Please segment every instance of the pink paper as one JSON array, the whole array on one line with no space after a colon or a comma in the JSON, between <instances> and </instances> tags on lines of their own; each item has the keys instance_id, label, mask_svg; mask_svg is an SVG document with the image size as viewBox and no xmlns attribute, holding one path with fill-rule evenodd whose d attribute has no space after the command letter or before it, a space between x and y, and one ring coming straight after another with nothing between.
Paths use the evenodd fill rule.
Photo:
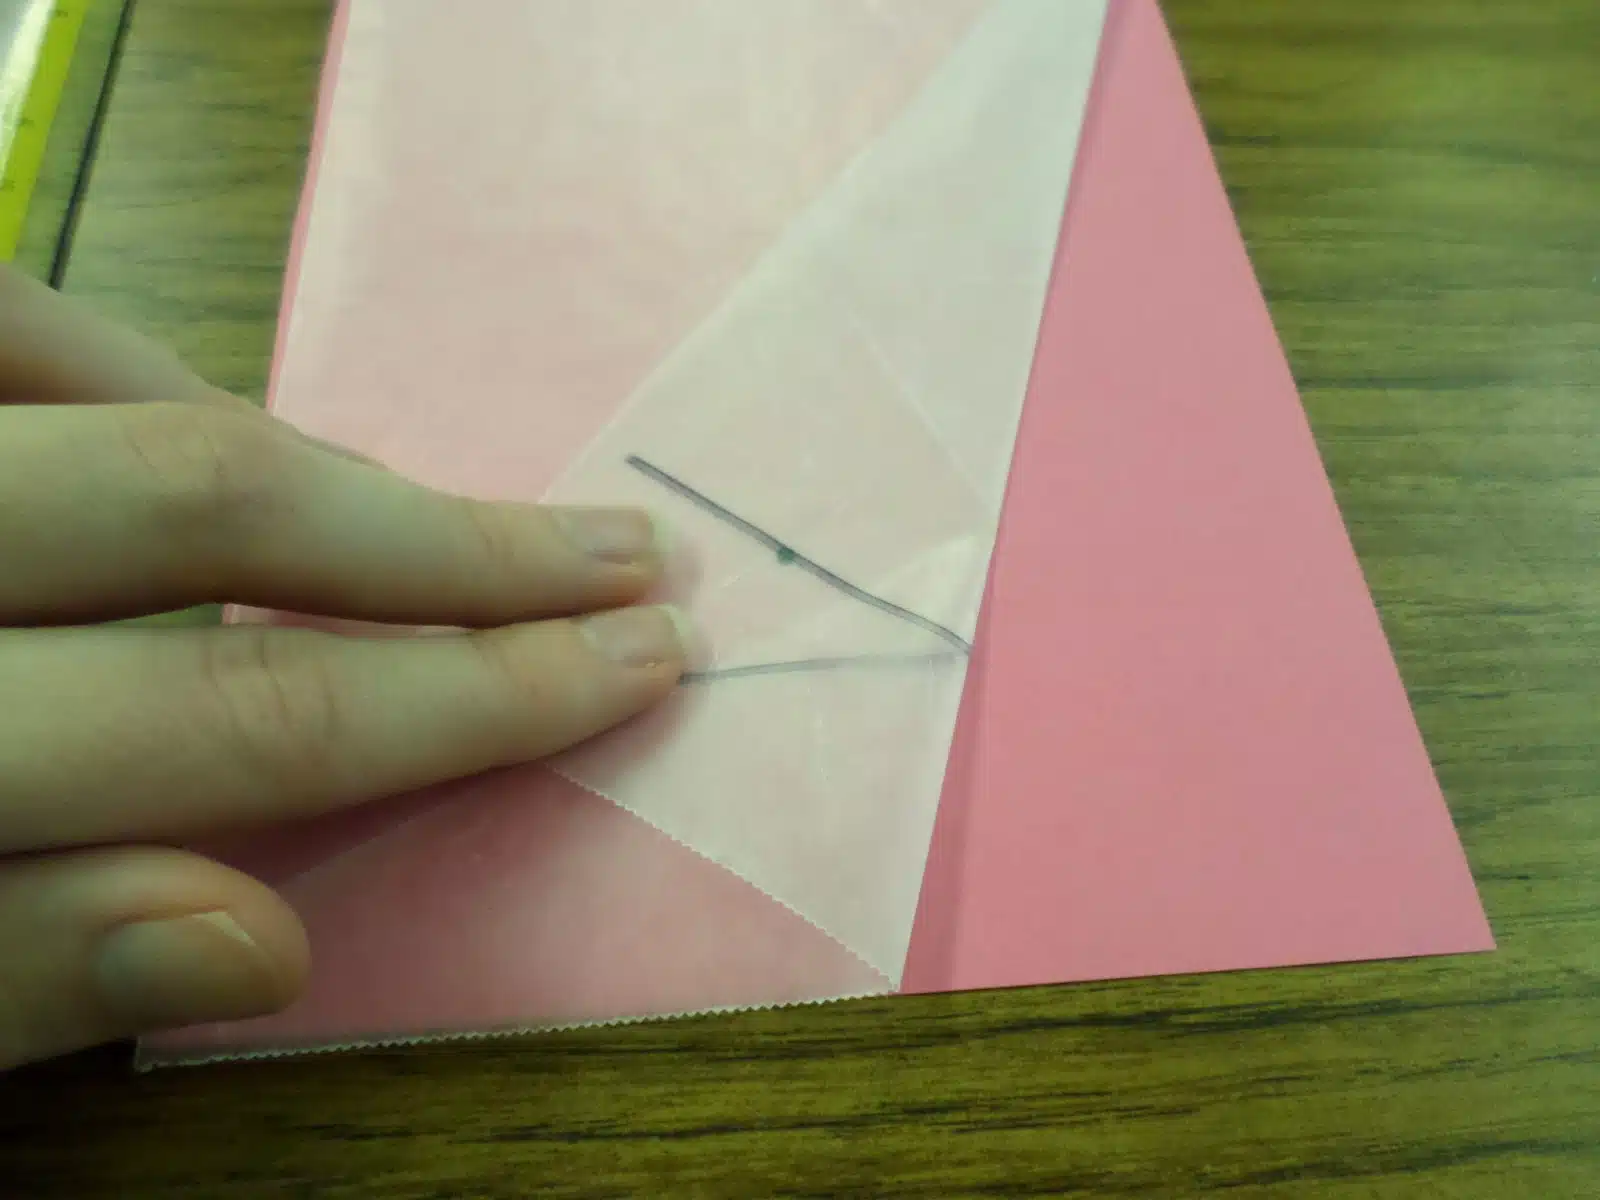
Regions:
<instances>
[{"instance_id":1,"label":"pink paper","mask_svg":"<svg viewBox=\"0 0 1600 1200\"><path fill-rule=\"evenodd\" d=\"M972 666L903 988L931 991L1486 950L1494 941L1339 514L1167 32L1153 0L1113 5L998 544L978 657Z\"/></svg>"},{"instance_id":2,"label":"pink paper","mask_svg":"<svg viewBox=\"0 0 1600 1200\"><path fill-rule=\"evenodd\" d=\"M978 637L902 987L924 991L1488 949L1493 941L1322 469L1154 0L1116 0L1112 9ZM146 1046L147 1060L166 1061L592 1019L598 1011L677 1012L882 990L876 972L723 870L583 791L552 781L535 815L498 780L480 783L470 816L447 795L392 802L256 843L245 861L281 886L309 920L318 963L310 998L284 1018L186 1031ZM710 911L743 915L710 929L686 919ZM556 852L569 845L608 846L616 857ZM597 903L624 882L617 904Z\"/></svg>"},{"instance_id":3,"label":"pink paper","mask_svg":"<svg viewBox=\"0 0 1600 1200\"><path fill-rule=\"evenodd\" d=\"M223 852L276 885L302 912L320 963L307 998L282 1019L184 1034L193 1047L269 1049L358 1035L415 1037L450 1029L622 1019L683 1011L679 975L707 990L690 1008L890 991L902 972L960 695L1097 53L1104 0L782 0L758 9L736 0L499 0L472 25L431 4L351 2L272 395L277 415L445 487L524 500L648 503L666 512L697 567L673 593L710 637L710 675L644 718L552 762L390 805L387 815L335 818ZM630 465L646 455L888 603L825 584ZM596 865L527 879L491 847L528 846L533 825L557 838L545 860ZM573 946L632 946L628 971L608 969ZM729 956L731 930L764 928L764 952ZM645 905L624 880L664 880ZM488 116L462 134L452 106ZM454 79L448 90L415 88L426 72ZM438 914L497 910L468 926ZM653 827L630 831L609 800ZM833 958L797 973L808 947ZM515 922L526 905L562 918ZM527 972L553 955L571 970Z\"/></svg>"}]
</instances>

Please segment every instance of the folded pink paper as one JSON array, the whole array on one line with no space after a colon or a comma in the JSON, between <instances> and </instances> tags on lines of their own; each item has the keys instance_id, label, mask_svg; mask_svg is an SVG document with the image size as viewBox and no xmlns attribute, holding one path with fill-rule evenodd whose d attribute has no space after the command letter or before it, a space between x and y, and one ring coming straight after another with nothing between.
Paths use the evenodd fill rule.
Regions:
<instances>
[{"instance_id":1,"label":"folded pink paper","mask_svg":"<svg viewBox=\"0 0 1600 1200\"><path fill-rule=\"evenodd\" d=\"M979 641L929 861L903 989L933 991L1489 950L1493 938L1331 491L1169 36L1154 0L1113 4L1016 458Z\"/></svg>"},{"instance_id":2,"label":"folded pink paper","mask_svg":"<svg viewBox=\"0 0 1600 1200\"><path fill-rule=\"evenodd\" d=\"M284 891L307 921L317 962L309 996L280 1018L193 1029L145 1043L144 1061L166 1062L820 999L901 989L921 991L1482 949L1492 940L1155 4L1113 3L1012 470L986 603L925 871L908 953L883 921L852 925L848 902L821 923L772 896L791 889L809 906L839 882L868 893L905 858L905 835L867 843L853 878L782 880L760 856L728 868L626 809L555 773L509 772L261 836L231 856ZM385 207L382 172L360 185L372 149L330 134L329 83L319 127L318 182L309 184L278 358L278 413L469 492L519 469L519 441L541 438L535 412L479 427L446 404L405 416L431 437L400 446L383 443L384 417L384 372L406 368L338 354L338 337L316 339L331 371L295 405L293 327L336 331L340 292L386 307L403 332L407 289L448 287L467 297L483 284L447 239L351 278L349 255L307 259L305 219L315 197L339 196L330 223L355 228ZM820 144L837 149L749 186L790 191L768 211L801 210L852 155L875 142L970 38L988 5L922 6L918 20L863 25L850 39L876 89ZM794 650L854 637L853 652L888 636L883 625L840 626L814 598L793 604L777 632L741 629L743 651ZM477 386L528 389L524 379L494 379L495 347L519 332L467 316L436 344L477 350ZM942 533L886 585L926 600L952 577L952 538ZM855 676L835 694L863 714L907 705L907 681L891 674ZM780 229L749 224L750 246L682 303L704 312L750 273L750 255ZM484 191L516 152L513 129L471 127ZM391 61L398 78L479 70L447 37L424 62ZM379 396L376 422L340 428L326 388ZM688 333L682 319L629 329L647 363ZM630 391L615 355L561 378ZM646 729L644 752L623 774L647 794L652 758L674 729ZM347 107L381 102L373 80L340 74ZM692 227L654 260L671 280L672 254L694 251ZM527 64L560 92L559 54ZM569 264L527 261L583 280L584 246ZM554 323L576 318L563 310L492 317ZM392 34L369 4L368 48ZM592 447L605 428L545 437ZM935 436L963 418L959 406L930 420ZM904 750L909 734L891 723L876 733ZM331 162L355 184L324 191ZM950 456L967 480L994 472ZM792 79L833 59L789 63ZM599 212L594 236L626 214ZM934 709L943 679L920 684ZM809 4L779 7L797 22Z\"/></svg>"}]
</instances>

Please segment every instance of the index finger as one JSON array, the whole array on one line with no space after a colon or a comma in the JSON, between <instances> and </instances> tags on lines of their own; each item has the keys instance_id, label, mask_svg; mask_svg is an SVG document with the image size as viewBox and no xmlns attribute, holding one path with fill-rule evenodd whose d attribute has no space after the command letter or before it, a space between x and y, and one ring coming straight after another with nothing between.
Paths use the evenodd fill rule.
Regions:
<instances>
[{"instance_id":1,"label":"index finger","mask_svg":"<svg viewBox=\"0 0 1600 1200\"><path fill-rule=\"evenodd\" d=\"M664 564L657 528L645 512L488 503L447 495L279 435L265 421L191 405L157 403L140 405L0 407L0 563L0 623L60 624L138 615L205 603L235 603L332 617L416 625L488 626L632 603L656 583Z\"/></svg>"}]
</instances>

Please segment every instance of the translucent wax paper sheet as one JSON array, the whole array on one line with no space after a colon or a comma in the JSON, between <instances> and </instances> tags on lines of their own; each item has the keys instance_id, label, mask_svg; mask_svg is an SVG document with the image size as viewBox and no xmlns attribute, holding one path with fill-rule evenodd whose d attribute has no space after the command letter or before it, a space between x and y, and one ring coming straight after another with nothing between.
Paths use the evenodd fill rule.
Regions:
<instances>
[{"instance_id":1,"label":"translucent wax paper sheet","mask_svg":"<svg viewBox=\"0 0 1600 1200\"><path fill-rule=\"evenodd\" d=\"M1023 0L992 5L897 119L777 241L722 304L653 374L547 494L563 502L638 501L661 509L695 552L698 578L686 599L715 654L707 682L688 688L669 710L559 760L558 768L773 894L899 982L1027 381L1081 120L1062 120L1066 108L1081 114L1099 26L1060 0ZM776 552L722 515L673 492L663 478L681 482L783 542ZM844 590L791 560L799 552L859 590Z\"/></svg>"},{"instance_id":2,"label":"translucent wax paper sheet","mask_svg":"<svg viewBox=\"0 0 1600 1200\"><path fill-rule=\"evenodd\" d=\"M671 523L680 549L671 592L693 615L710 654L664 708L555 760L253 841L231 857L284 890L306 919L317 958L311 997L284 1017L190 1032L151 1046L154 1057L554 1024L891 990L900 979L1105 13L1100 0L482 0L470 19L428 0L350 0L300 230L272 397L278 416L440 487L489 498L651 506ZM593 952L651 903L675 914L669 935L627 938L625 971ZM759 978L744 968L788 939L797 949ZM431 894L445 931L405 907ZM462 959L434 980L429 955Z\"/></svg>"}]
</instances>

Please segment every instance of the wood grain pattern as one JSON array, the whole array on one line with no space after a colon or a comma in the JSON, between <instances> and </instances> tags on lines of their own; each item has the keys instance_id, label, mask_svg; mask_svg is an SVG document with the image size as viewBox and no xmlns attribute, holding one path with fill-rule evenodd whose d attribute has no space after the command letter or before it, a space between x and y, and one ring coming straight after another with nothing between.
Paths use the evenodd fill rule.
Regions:
<instances>
[{"instance_id":1,"label":"wood grain pattern","mask_svg":"<svg viewBox=\"0 0 1600 1200\"><path fill-rule=\"evenodd\" d=\"M1575 1197L1600 1195L1600 553L1600 11L1591 0L1353 0L1317 6L1265 0L1170 0L1168 7L1230 189L1503 948L1493 956L848 1004L442 1048L125 1078L112 1053L24 1072L0 1084L0 1191L25 1196L597 1197L626 1195L1275 1197ZM220 384L260 392L327 13L322 0L141 0L67 288L171 339Z\"/></svg>"}]
</instances>

